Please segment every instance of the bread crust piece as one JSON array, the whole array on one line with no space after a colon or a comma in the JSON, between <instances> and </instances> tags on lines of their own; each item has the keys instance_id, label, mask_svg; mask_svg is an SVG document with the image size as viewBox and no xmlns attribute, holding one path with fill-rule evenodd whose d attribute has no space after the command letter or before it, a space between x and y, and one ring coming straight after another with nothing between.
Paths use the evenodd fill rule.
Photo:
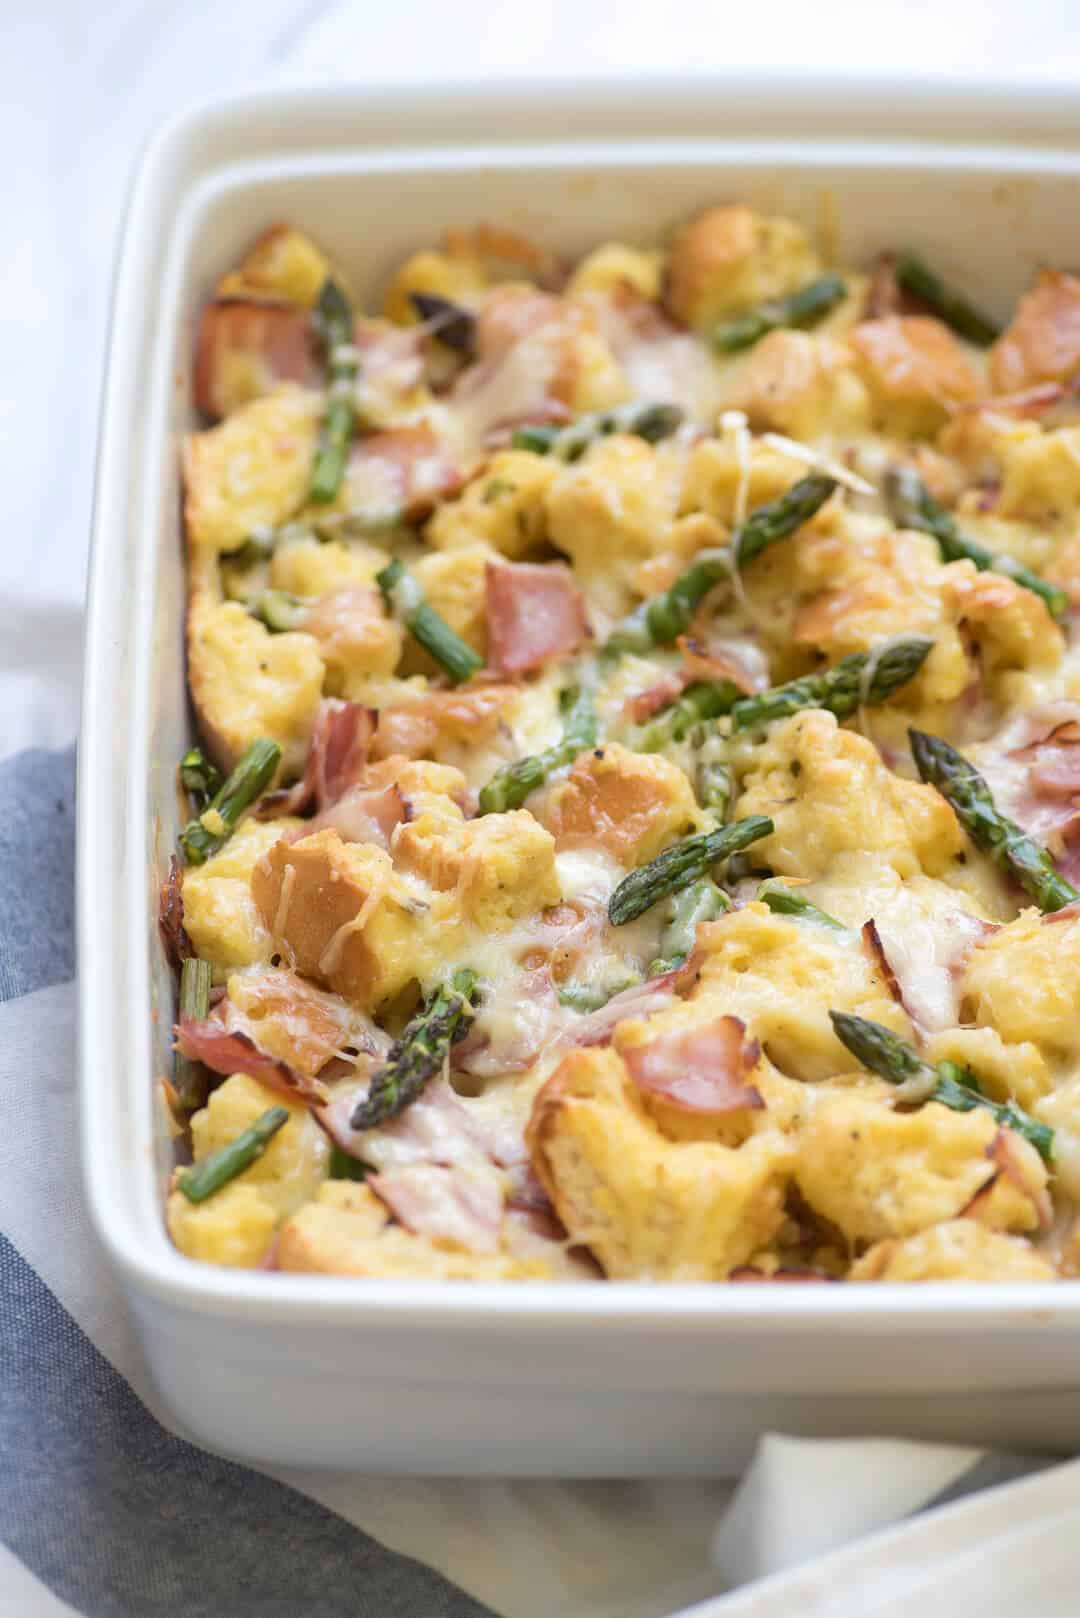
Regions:
<instances>
[{"instance_id":1,"label":"bread crust piece","mask_svg":"<svg viewBox=\"0 0 1080 1618\"><path fill-rule=\"evenodd\" d=\"M785 1192L795 1159L794 1147L777 1131L763 1130L735 1148L718 1143L709 1120L702 1122L703 1140L670 1139L643 1105L621 1057L613 1050L596 1048L570 1051L536 1097L527 1132L532 1164L572 1239L589 1248L610 1279L719 1280L770 1242L783 1222Z\"/></svg>"},{"instance_id":2,"label":"bread crust piece","mask_svg":"<svg viewBox=\"0 0 1080 1618\"><path fill-rule=\"evenodd\" d=\"M685 773L661 755L639 755L618 743L610 743L579 756L567 778L555 786L544 803L543 816L559 851L592 846L603 850L622 866L631 867L647 862L677 838L698 828L703 820Z\"/></svg>"},{"instance_id":3,"label":"bread crust piece","mask_svg":"<svg viewBox=\"0 0 1080 1618\"><path fill-rule=\"evenodd\" d=\"M476 1253L416 1235L392 1220L388 1209L366 1185L345 1181L330 1181L282 1226L277 1247L277 1268L284 1271L348 1275L380 1279L535 1280L556 1278L554 1267L541 1256L515 1254L505 1250L492 1254Z\"/></svg>"},{"instance_id":4,"label":"bread crust piece","mask_svg":"<svg viewBox=\"0 0 1080 1618\"><path fill-rule=\"evenodd\" d=\"M789 219L761 215L741 204L713 207L695 216L677 232L672 242L668 264L665 297L666 306L677 319L690 327L705 328L725 315L746 310L753 305L790 293L811 281L820 271L820 264L803 229Z\"/></svg>"},{"instance_id":5,"label":"bread crust piece","mask_svg":"<svg viewBox=\"0 0 1080 1618\"><path fill-rule=\"evenodd\" d=\"M902 1240L888 1240L875 1244L853 1265L846 1279L853 1281L926 1282L959 1280L1005 1282L1057 1280L1057 1274L1050 1263L1025 1241L993 1231L967 1218L949 1221Z\"/></svg>"},{"instance_id":6,"label":"bread crust piece","mask_svg":"<svg viewBox=\"0 0 1080 1618\"><path fill-rule=\"evenodd\" d=\"M1038 1200L1045 1191L1046 1170L1032 1149L1014 1137L1023 1151L1023 1189L1015 1176L1002 1173L995 1156L998 1125L985 1109L958 1114L934 1102L902 1114L877 1097L839 1090L822 1092L800 1135L797 1184L809 1207L835 1226L852 1245L908 1236L964 1214L975 1198L980 1197L979 1219L991 1228L1025 1232L1039 1228Z\"/></svg>"},{"instance_id":7,"label":"bread crust piece","mask_svg":"<svg viewBox=\"0 0 1080 1618\"><path fill-rule=\"evenodd\" d=\"M990 351L989 372L993 387L1000 393L1012 393L1041 380L1071 381L1080 371L1080 280L1066 272L1043 268L1020 301L1012 322Z\"/></svg>"},{"instance_id":8,"label":"bread crust piece","mask_svg":"<svg viewBox=\"0 0 1080 1618\"><path fill-rule=\"evenodd\" d=\"M958 406L974 402L983 391L982 383L962 344L942 322L932 317L891 315L853 327L849 340L873 398L875 420L888 431L903 437L927 436L935 432Z\"/></svg>"}]
</instances>

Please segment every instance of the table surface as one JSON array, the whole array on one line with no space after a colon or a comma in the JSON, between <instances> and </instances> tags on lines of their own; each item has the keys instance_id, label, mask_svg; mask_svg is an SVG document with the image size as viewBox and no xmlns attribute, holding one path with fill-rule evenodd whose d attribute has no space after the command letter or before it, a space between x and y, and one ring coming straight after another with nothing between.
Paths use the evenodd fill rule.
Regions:
<instances>
[{"instance_id":1,"label":"table surface","mask_svg":"<svg viewBox=\"0 0 1080 1618\"><path fill-rule=\"evenodd\" d=\"M361 0L184 0L6 0L0 19L0 147L4 152L5 297L0 308L6 383L0 392L0 478L7 521L0 557L0 585L7 607L0 659L9 700L0 716L0 760L26 746L65 748L74 736L78 704L83 586L108 300L118 227L132 167L148 135L192 101L252 87L303 83L416 81L554 73L629 74L663 70L702 73L734 67L1040 78L1047 82L1080 81L1080 36L1066 0L840 0L812 9L802 0L772 0L764 28L757 7L734 8L720 0L686 0L672 13L653 1L549 0L540 7L402 0L388 7ZM324 1478L314 1490L386 1541L430 1559L512 1618L578 1618L591 1563L597 1586L589 1614L653 1615L708 1592L707 1535L726 1492L719 1486L547 1485L366 1485L363 1502ZM540 1565L501 1566L490 1550L503 1528L519 1548L532 1522ZM20 1574L0 1553L0 1611L38 1611L18 1595ZM546 1549L557 1543L563 1565L551 1567Z\"/></svg>"}]
</instances>

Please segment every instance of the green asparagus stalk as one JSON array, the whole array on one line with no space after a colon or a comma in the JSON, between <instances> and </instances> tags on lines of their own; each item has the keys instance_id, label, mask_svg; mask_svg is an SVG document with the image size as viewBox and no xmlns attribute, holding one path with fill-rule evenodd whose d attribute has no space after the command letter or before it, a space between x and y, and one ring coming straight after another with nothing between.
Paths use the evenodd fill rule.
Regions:
<instances>
[{"instance_id":1,"label":"green asparagus stalk","mask_svg":"<svg viewBox=\"0 0 1080 1618\"><path fill-rule=\"evenodd\" d=\"M847 932L843 924L822 910L798 892L770 879L758 888L757 899L764 903L775 913L803 919L839 932Z\"/></svg>"},{"instance_id":2,"label":"green asparagus stalk","mask_svg":"<svg viewBox=\"0 0 1080 1618\"><path fill-rule=\"evenodd\" d=\"M393 614L450 678L455 684L467 680L483 666L483 660L445 621L425 599L420 585L407 571L400 559L394 559L376 575L376 582Z\"/></svg>"},{"instance_id":3,"label":"green asparagus stalk","mask_svg":"<svg viewBox=\"0 0 1080 1618\"><path fill-rule=\"evenodd\" d=\"M284 529L276 529L270 525L257 525L251 529L245 541L235 550L223 552L221 556L222 561L244 569L269 560L272 556L278 544L284 536ZM286 525L298 527L302 525Z\"/></svg>"},{"instance_id":4,"label":"green asparagus stalk","mask_svg":"<svg viewBox=\"0 0 1080 1618\"><path fill-rule=\"evenodd\" d=\"M770 546L793 533L821 507L837 486L834 479L813 473L799 481L783 495L753 512L734 534L730 550L703 550L667 590L648 600L617 626L602 648L602 655L609 658L627 652L646 652L659 645L669 644L687 629L696 610L712 589L732 576L733 564L739 569Z\"/></svg>"},{"instance_id":5,"label":"green asparagus stalk","mask_svg":"<svg viewBox=\"0 0 1080 1618\"><path fill-rule=\"evenodd\" d=\"M697 799L701 807L712 812L719 824L727 818L733 792L732 774L727 757L728 740L716 730L708 730L703 726L691 735L691 744L694 750L694 783Z\"/></svg>"},{"instance_id":6,"label":"green asparagus stalk","mask_svg":"<svg viewBox=\"0 0 1080 1618\"><path fill-rule=\"evenodd\" d=\"M331 1145L328 1169L328 1178L335 1180L363 1181L369 1172L369 1166L346 1152L335 1143Z\"/></svg>"},{"instance_id":7,"label":"green asparagus stalk","mask_svg":"<svg viewBox=\"0 0 1080 1618\"><path fill-rule=\"evenodd\" d=\"M289 1120L289 1110L281 1104L268 1109L247 1129L225 1146L177 1176L176 1186L191 1203L201 1203L218 1192L262 1156L272 1138Z\"/></svg>"},{"instance_id":8,"label":"green asparagus stalk","mask_svg":"<svg viewBox=\"0 0 1080 1618\"><path fill-rule=\"evenodd\" d=\"M641 978L627 977L612 984L589 986L582 984L564 984L556 990L560 1005L584 1014L600 1009L618 994L635 985Z\"/></svg>"},{"instance_id":9,"label":"green asparagus stalk","mask_svg":"<svg viewBox=\"0 0 1080 1618\"><path fill-rule=\"evenodd\" d=\"M220 771L209 761L197 746L186 751L180 762L179 771L181 785L192 801L194 807L200 813L205 809L221 786L223 778Z\"/></svg>"},{"instance_id":10,"label":"green asparagus stalk","mask_svg":"<svg viewBox=\"0 0 1080 1618\"><path fill-rule=\"evenodd\" d=\"M828 274L809 283L788 296L764 302L754 309L728 322L718 324L712 331L711 341L714 348L725 353L735 352L751 346L767 333L779 328L807 328L815 325L843 299L848 288L840 275Z\"/></svg>"},{"instance_id":11,"label":"green asparagus stalk","mask_svg":"<svg viewBox=\"0 0 1080 1618\"><path fill-rule=\"evenodd\" d=\"M676 701L658 714L638 732L631 744L638 751L649 753L660 751L670 744L682 742L700 722L729 713L739 694L739 688L730 680L722 679L715 681L698 682L688 687Z\"/></svg>"},{"instance_id":12,"label":"green asparagus stalk","mask_svg":"<svg viewBox=\"0 0 1080 1618\"><path fill-rule=\"evenodd\" d=\"M829 1015L838 1038L863 1066L891 1083L903 1086L902 1099L917 1102L934 1101L963 1113L979 1107L989 1111L1001 1126L1010 1128L1035 1147L1046 1162L1053 1162L1054 1130L1032 1118L1012 1100L1002 1105L983 1095L974 1074L953 1062L925 1063L916 1050L880 1023L831 1009Z\"/></svg>"},{"instance_id":13,"label":"green asparagus stalk","mask_svg":"<svg viewBox=\"0 0 1080 1618\"><path fill-rule=\"evenodd\" d=\"M350 304L342 288L329 276L323 285L315 311L315 322L326 347L330 384L328 407L321 428L308 492L311 502L323 504L333 501L340 487L356 423L353 391L358 371L358 361L353 342L353 318Z\"/></svg>"},{"instance_id":14,"label":"green asparagus stalk","mask_svg":"<svg viewBox=\"0 0 1080 1618\"><path fill-rule=\"evenodd\" d=\"M681 891L705 875L720 861L773 832L773 820L763 816L751 816L725 826L686 838L671 846L647 864L632 872L619 883L609 901L608 915L612 926L619 926L631 921L660 900Z\"/></svg>"},{"instance_id":15,"label":"green asparagus stalk","mask_svg":"<svg viewBox=\"0 0 1080 1618\"><path fill-rule=\"evenodd\" d=\"M179 993L179 1022L189 1018L200 1022L208 1017L210 1008L211 967L208 961L192 956L182 962ZM203 1064L190 1058L179 1050L175 1054L173 1088L182 1111L193 1112L205 1105L209 1088L209 1076Z\"/></svg>"},{"instance_id":16,"label":"green asparagus stalk","mask_svg":"<svg viewBox=\"0 0 1080 1618\"><path fill-rule=\"evenodd\" d=\"M969 560L981 571L990 570L1008 577L1039 596L1056 619L1062 617L1070 605L1067 593L1010 557L996 554L960 532L952 515L936 501L924 483L910 467L894 466L886 475L886 495L893 520L903 527L929 533L937 542L943 559L947 562L964 559Z\"/></svg>"},{"instance_id":17,"label":"green asparagus stalk","mask_svg":"<svg viewBox=\"0 0 1080 1618\"><path fill-rule=\"evenodd\" d=\"M933 642L925 637L913 636L887 644L881 652L853 653L832 668L738 700L732 710L733 728L737 731L759 728L803 709L825 708L841 719L847 718L861 706L880 704L915 676L932 648Z\"/></svg>"},{"instance_id":18,"label":"green asparagus stalk","mask_svg":"<svg viewBox=\"0 0 1080 1618\"><path fill-rule=\"evenodd\" d=\"M354 1130L370 1129L399 1113L419 1096L428 1081L442 1069L452 1045L464 1035L474 1019L478 977L471 969L461 968L432 994L419 1014L410 1021L389 1052L385 1063L373 1076L367 1096L357 1104L349 1120Z\"/></svg>"},{"instance_id":19,"label":"green asparagus stalk","mask_svg":"<svg viewBox=\"0 0 1080 1618\"><path fill-rule=\"evenodd\" d=\"M986 853L1005 874L1015 878L1043 911L1054 912L1080 899L1080 893L1056 869L1048 852L997 809L986 781L964 756L943 739L912 728L908 733L913 758L922 780L935 787L944 797L975 844Z\"/></svg>"},{"instance_id":20,"label":"green asparagus stalk","mask_svg":"<svg viewBox=\"0 0 1080 1618\"><path fill-rule=\"evenodd\" d=\"M837 487L837 480L820 473L811 473L797 482L781 496L753 512L737 530L731 541L736 569L741 570L774 544L791 535L821 508Z\"/></svg>"},{"instance_id":21,"label":"green asparagus stalk","mask_svg":"<svg viewBox=\"0 0 1080 1618\"><path fill-rule=\"evenodd\" d=\"M582 415L568 426L545 424L526 425L512 433L512 448L528 450L538 454L551 454L564 461L576 461L597 438L619 433L640 437L650 443L656 443L676 432L684 419L685 412L678 405L661 403L645 404L635 403L609 411Z\"/></svg>"},{"instance_id":22,"label":"green asparagus stalk","mask_svg":"<svg viewBox=\"0 0 1080 1618\"><path fill-rule=\"evenodd\" d=\"M894 278L899 286L928 307L943 321L961 336L979 346L989 346L1000 334L1000 328L962 294L949 287L932 271L913 255L905 255L897 259L893 267Z\"/></svg>"},{"instance_id":23,"label":"green asparagus stalk","mask_svg":"<svg viewBox=\"0 0 1080 1618\"><path fill-rule=\"evenodd\" d=\"M682 965L693 950L699 925L716 919L730 909L730 901L726 893L709 877L703 877L672 897L669 918L661 938L660 955L649 965L649 976L654 977Z\"/></svg>"},{"instance_id":24,"label":"green asparagus stalk","mask_svg":"<svg viewBox=\"0 0 1080 1618\"><path fill-rule=\"evenodd\" d=\"M574 761L578 755L595 745L598 731L597 719L591 694L585 687L568 687L559 698L565 726L560 740L542 752L524 757L500 769L479 793L480 813L504 812L519 807L531 793L543 785L554 771Z\"/></svg>"},{"instance_id":25,"label":"green asparagus stalk","mask_svg":"<svg viewBox=\"0 0 1080 1618\"><path fill-rule=\"evenodd\" d=\"M250 807L272 780L281 758L281 750L276 742L263 738L252 742L199 818L192 819L180 834L179 843L187 863L195 865L203 863L227 842L244 812Z\"/></svg>"},{"instance_id":26,"label":"green asparagus stalk","mask_svg":"<svg viewBox=\"0 0 1080 1618\"><path fill-rule=\"evenodd\" d=\"M248 599L247 608L250 614L261 622L273 633L283 633L298 629L303 623L308 604L291 592L279 589L264 589Z\"/></svg>"}]
</instances>

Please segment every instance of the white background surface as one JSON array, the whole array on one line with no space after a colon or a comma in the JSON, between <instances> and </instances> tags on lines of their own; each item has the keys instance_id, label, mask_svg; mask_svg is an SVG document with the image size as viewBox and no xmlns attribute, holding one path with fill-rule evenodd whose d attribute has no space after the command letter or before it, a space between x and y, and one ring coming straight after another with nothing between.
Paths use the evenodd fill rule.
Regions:
<instances>
[{"instance_id":1,"label":"white background surface","mask_svg":"<svg viewBox=\"0 0 1080 1618\"><path fill-rule=\"evenodd\" d=\"M543 73L731 70L732 65L808 68L1037 76L1080 83L1080 11L1075 0L876 0L840 0L811 7L803 0L772 0L768 7L724 1L566 0L340 3L324 0L150 0L0 0L0 135L5 296L0 302L0 485L4 526L0 554L0 588L6 608L0 655L6 700L0 719L0 758L25 745L63 746L76 730L81 607L106 316L117 230L133 164L148 135L194 100L261 85L308 82L363 82ZM727 1491L723 1487L518 1484L343 1486L325 1478L316 1493L397 1547L423 1555L512 1618L626 1618L657 1614L717 1587L706 1558L709 1533ZM0 1613L55 1612L12 1587L0 1562ZM79 1300L58 1291L75 1313L109 1313L107 1294ZM120 1320L94 1337L120 1359ZM71 994L61 987L40 992L63 1000L52 1012L66 1018ZM516 1546L516 1567L499 1558L499 1544Z\"/></svg>"}]
</instances>

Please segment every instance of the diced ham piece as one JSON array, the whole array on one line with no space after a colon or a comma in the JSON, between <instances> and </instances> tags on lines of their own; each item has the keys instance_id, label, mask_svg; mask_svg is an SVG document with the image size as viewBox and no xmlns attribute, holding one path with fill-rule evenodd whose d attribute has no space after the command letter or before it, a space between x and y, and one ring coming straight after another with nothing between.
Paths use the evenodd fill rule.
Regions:
<instances>
[{"instance_id":1,"label":"diced ham piece","mask_svg":"<svg viewBox=\"0 0 1080 1618\"><path fill-rule=\"evenodd\" d=\"M748 639L705 641L693 636L679 636L677 643L683 659L683 669L687 682L730 680L743 694L752 694L765 688L769 683L768 661L760 646Z\"/></svg>"},{"instance_id":2,"label":"diced ham piece","mask_svg":"<svg viewBox=\"0 0 1080 1618\"><path fill-rule=\"evenodd\" d=\"M394 428L356 439L350 454L347 476L350 499L354 504L389 510L400 510L408 520L417 520L428 514L439 500L458 491L464 480L462 470L427 422L414 425Z\"/></svg>"},{"instance_id":3,"label":"diced ham piece","mask_svg":"<svg viewBox=\"0 0 1080 1618\"><path fill-rule=\"evenodd\" d=\"M636 1085L643 1091L688 1112L718 1116L744 1108L760 1108L764 1105L760 1092L745 1079L760 1057L760 1048L756 1041L747 1041L744 1022L726 1014L703 1026L662 1033L646 1043L621 1049L621 1055Z\"/></svg>"},{"instance_id":4,"label":"diced ham piece","mask_svg":"<svg viewBox=\"0 0 1080 1618\"><path fill-rule=\"evenodd\" d=\"M616 995L602 1007L577 1019L557 1041L560 1046L589 1046L609 1043L618 1023L628 1018L646 1019L654 1013L670 1006L676 993L694 983L700 973L700 962L695 951L682 965L639 984L635 984Z\"/></svg>"},{"instance_id":5,"label":"diced ham piece","mask_svg":"<svg viewBox=\"0 0 1080 1618\"><path fill-rule=\"evenodd\" d=\"M448 1082L441 1078L432 1080L417 1099L398 1116L372 1130L353 1130L350 1120L354 1107L367 1094L369 1079L341 1086L315 1117L343 1152L388 1171L414 1163L463 1164L481 1160L502 1162L512 1143L501 1141L454 1092ZM524 1156L524 1146L516 1144L509 1162Z\"/></svg>"},{"instance_id":6,"label":"diced ham piece","mask_svg":"<svg viewBox=\"0 0 1080 1618\"><path fill-rule=\"evenodd\" d=\"M351 786L332 804L289 835L293 839L305 837L325 829L336 829L344 842L373 843L388 850L393 830L410 817L408 804L395 783L378 787Z\"/></svg>"},{"instance_id":7,"label":"diced ham piece","mask_svg":"<svg viewBox=\"0 0 1080 1618\"><path fill-rule=\"evenodd\" d=\"M874 919L870 918L864 924L861 930L862 940L872 963L881 973L892 998L911 1015L911 1011L905 1004L902 988L890 962Z\"/></svg>"},{"instance_id":8,"label":"diced ham piece","mask_svg":"<svg viewBox=\"0 0 1080 1618\"><path fill-rule=\"evenodd\" d=\"M321 703L313 730L304 777L292 788L270 794L262 799L257 812L264 819L304 813L313 806L320 811L333 805L358 778L366 762L375 727L375 713L361 704L327 698Z\"/></svg>"},{"instance_id":9,"label":"diced ham piece","mask_svg":"<svg viewBox=\"0 0 1080 1618\"><path fill-rule=\"evenodd\" d=\"M408 1230L432 1240L447 1242L470 1251L489 1253L497 1250L504 1207L504 1189L501 1175L493 1168L452 1168L430 1163L419 1163L368 1177L366 1183Z\"/></svg>"},{"instance_id":10,"label":"diced ham piece","mask_svg":"<svg viewBox=\"0 0 1080 1618\"><path fill-rule=\"evenodd\" d=\"M248 1035L238 1030L231 1030L217 1017L199 1021L184 1017L175 1028L176 1048L185 1055L224 1075L244 1073L293 1100L321 1103L326 1100L326 1088L319 1081L302 1073L262 1051Z\"/></svg>"},{"instance_id":11,"label":"diced ham piece","mask_svg":"<svg viewBox=\"0 0 1080 1618\"><path fill-rule=\"evenodd\" d=\"M286 380L313 386L321 382L322 366L308 311L289 304L244 300L211 302L202 313L197 341L194 374L194 392L196 408L215 419Z\"/></svg>"},{"instance_id":12,"label":"diced ham piece","mask_svg":"<svg viewBox=\"0 0 1080 1618\"><path fill-rule=\"evenodd\" d=\"M551 658L565 656L575 651L588 634L588 621L584 598L569 569L561 564L535 564L500 562L486 565L486 600L490 666L501 675L518 675L539 668Z\"/></svg>"}]
</instances>

